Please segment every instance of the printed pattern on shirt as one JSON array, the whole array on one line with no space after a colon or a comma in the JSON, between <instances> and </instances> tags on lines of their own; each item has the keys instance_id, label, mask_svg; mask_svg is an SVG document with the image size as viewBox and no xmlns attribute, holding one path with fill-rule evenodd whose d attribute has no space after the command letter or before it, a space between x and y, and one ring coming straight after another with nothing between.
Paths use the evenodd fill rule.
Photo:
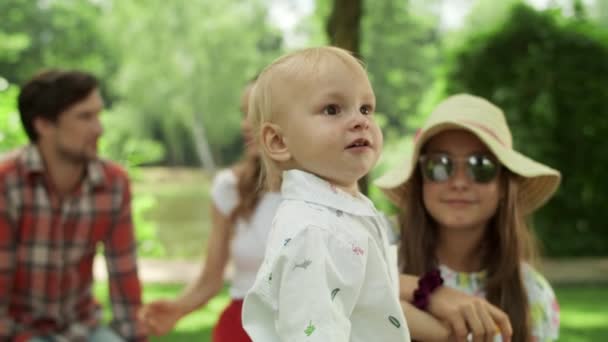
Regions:
<instances>
[{"instance_id":1,"label":"printed pattern on shirt","mask_svg":"<svg viewBox=\"0 0 608 342\"><path fill-rule=\"evenodd\" d=\"M292 191L282 192L283 199L274 220L264 261L255 283L245 300L243 308L243 324L253 341L311 341L360 342L375 339L385 341L409 341L409 332L398 300L396 267L392 270L388 257L388 245L378 213L367 198L347 194L322 182L312 181L317 184L307 184L298 189L291 189L302 198L294 198ZM290 177L283 177L283 184L290 184Z\"/></svg>"}]
</instances>

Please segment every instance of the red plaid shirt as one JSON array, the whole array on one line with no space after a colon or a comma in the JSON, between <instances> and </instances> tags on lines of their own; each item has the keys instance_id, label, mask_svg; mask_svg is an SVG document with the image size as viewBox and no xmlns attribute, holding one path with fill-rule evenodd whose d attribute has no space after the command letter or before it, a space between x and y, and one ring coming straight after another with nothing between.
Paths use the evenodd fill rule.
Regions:
<instances>
[{"instance_id":1,"label":"red plaid shirt","mask_svg":"<svg viewBox=\"0 0 608 342\"><path fill-rule=\"evenodd\" d=\"M77 190L62 198L54 193L45 173L43 161L37 148L31 144L0 163L0 340L26 341L30 336L49 336L58 341L86 341L89 334L101 321L101 308L92 295L93 285L93 261L98 244L102 243L108 268L113 316L111 327L128 341L146 340L136 323L136 312L141 303L141 288L137 273L135 242L130 210L130 193L128 177L122 169L111 163L99 160L89 163L86 175Z\"/></svg>"}]
</instances>

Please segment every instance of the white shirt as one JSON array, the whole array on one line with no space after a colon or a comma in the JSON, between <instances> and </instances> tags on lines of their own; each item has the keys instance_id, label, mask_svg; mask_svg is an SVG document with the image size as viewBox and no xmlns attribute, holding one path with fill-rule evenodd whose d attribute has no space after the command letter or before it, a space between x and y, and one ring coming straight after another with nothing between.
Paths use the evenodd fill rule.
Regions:
<instances>
[{"instance_id":1,"label":"white shirt","mask_svg":"<svg viewBox=\"0 0 608 342\"><path fill-rule=\"evenodd\" d=\"M410 341L409 331L398 298L398 278L397 269L389 253L384 221L369 199L362 195L355 197L332 186L327 182L311 174L296 169L283 173L282 195L283 200L278 209L269 238L266 255L253 287L246 297L243 308L243 326L254 342L305 341L340 342L368 342L372 341L393 342Z\"/></svg>"},{"instance_id":2,"label":"white shirt","mask_svg":"<svg viewBox=\"0 0 608 342\"><path fill-rule=\"evenodd\" d=\"M230 294L233 299L242 299L253 284L258 270L263 260L268 235L273 218L281 199L279 193L265 193L260 199L255 210L249 219L238 218L235 224L235 230L230 245L230 256L234 269L233 276L231 280ZM228 217L241 200L237 188L237 177L231 169L219 171L214 178L211 188L211 196L216 208L224 215Z\"/></svg>"}]
</instances>

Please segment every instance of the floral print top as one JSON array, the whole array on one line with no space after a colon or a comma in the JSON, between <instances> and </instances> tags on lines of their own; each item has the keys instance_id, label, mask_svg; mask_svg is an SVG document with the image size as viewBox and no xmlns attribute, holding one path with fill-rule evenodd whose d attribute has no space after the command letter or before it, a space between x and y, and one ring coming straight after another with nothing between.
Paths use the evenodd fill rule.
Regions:
<instances>
[{"instance_id":1,"label":"floral print top","mask_svg":"<svg viewBox=\"0 0 608 342\"><path fill-rule=\"evenodd\" d=\"M531 266L528 264L523 264L523 280L528 296L532 320L532 333L533 341L538 342L554 341L558 339L560 310L554 291L545 278ZM461 272L457 272L444 265L440 265L440 270L446 286L457 289L469 294L481 297L485 297L484 287L486 276L486 272L467 273ZM495 342L503 341L499 334L497 335Z\"/></svg>"}]
</instances>

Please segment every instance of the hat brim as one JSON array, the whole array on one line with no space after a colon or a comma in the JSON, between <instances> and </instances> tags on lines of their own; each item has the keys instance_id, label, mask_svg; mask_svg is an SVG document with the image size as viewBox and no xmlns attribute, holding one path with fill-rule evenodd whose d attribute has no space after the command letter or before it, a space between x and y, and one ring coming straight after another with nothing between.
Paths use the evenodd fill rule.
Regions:
<instances>
[{"instance_id":1,"label":"hat brim","mask_svg":"<svg viewBox=\"0 0 608 342\"><path fill-rule=\"evenodd\" d=\"M396 166L374 181L375 185L379 187L395 205L401 206L409 190L410 180L419 158L420 150L429 139L443 131L460 129L468 131L478 137L489 149L501 163L505 167L515 174L519 175L521 179L518 201L521 209L525 214L531 213L543 205L555 192L560 184L561 178L559 171L537 162L525 156L500 142L497 138L481 128L461 122L445 121L422 132L415 140L413 149L410 154L406 155L404 160Z\"/></svg>"}]
</instances>

